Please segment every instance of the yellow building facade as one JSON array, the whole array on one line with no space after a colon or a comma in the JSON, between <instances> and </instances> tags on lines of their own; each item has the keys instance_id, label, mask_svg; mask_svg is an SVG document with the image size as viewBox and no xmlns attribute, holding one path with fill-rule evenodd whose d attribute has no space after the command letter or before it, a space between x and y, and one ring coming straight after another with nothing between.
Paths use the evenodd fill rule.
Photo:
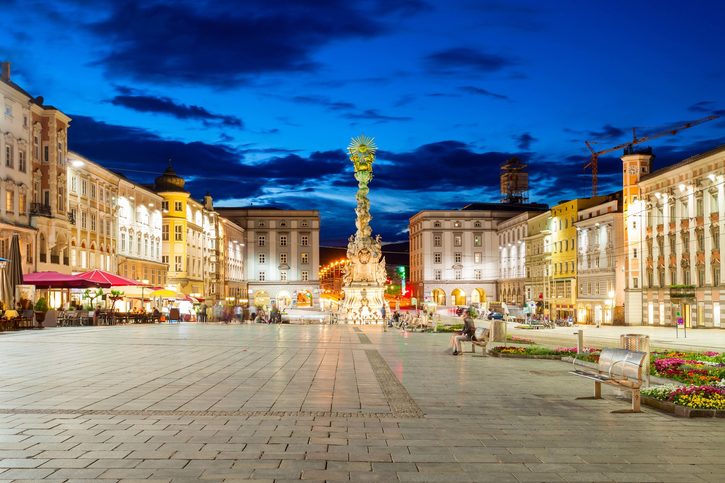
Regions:
<instances>
[{"instance_id":1,"label":"yellow building facade","mask_svg":"<svg viewBox=\"0 0 725 483\"><path fill-rule=\"evenodd\" d=\"M550 305L552 318L557 319L576 318L577 276L577 232L575 224L577 221L578 211L595 205L604 201L606 196L587 198L580 198L563 202L551 208L551 285L550 292L551 296Z\"/></svg>"}]
</instances>

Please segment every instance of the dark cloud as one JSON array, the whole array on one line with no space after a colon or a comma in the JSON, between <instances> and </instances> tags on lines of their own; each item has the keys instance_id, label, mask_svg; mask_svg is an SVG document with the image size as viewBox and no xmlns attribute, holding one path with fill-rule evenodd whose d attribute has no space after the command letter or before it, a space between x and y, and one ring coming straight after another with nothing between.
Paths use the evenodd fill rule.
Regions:
<instances>
[{"instance_id":1,"label":"dark cloud","mask_svg":"<svg viewBox=\"0 0 725 483\"><path fill-rule=\"evenodd\" d=\"M139 112L163 114L169 115L182 120L201 120L207 125L221 125L227 127L244 128L243 120L235 116L217 114L209 112L206 108L195 105L188 105L175 101L171 98L144 94L132 89L126 88L120 88L118 94L109 101L114 105L125 107Z\"/></svg>"},{"instance_id":2,"label":"dark cloud","mask_svg":"<svg viewBox=\"0 0 725 483\"><path fill-rule=\"evenodd\" d=\"M712 101L701 101L689 106L688 110L692 112L701 113L712 114L720 116L725 116L725 109L718 109L716 103Z\"/></svg>"},{"instance_id":3,"label":"dark cloud","mask_svg":"<svg viewBox=\"0 0 725 483\"><path fill-rule=\"evenodd\" d=\"M474 86L461 86L458 90L471 94L484 96L491 97L502 100L509 100L509 97L504 95L492 92L486 89Z\"/></svg>"},{"instance_id":4,"label":"dark cloud","mask_svg":"<svg viewBox=\"0 0 725 483\"><path fill-rule=\"evenodd\" d=\"M530 149L531 144L538 140L529 133L527 132L520 135L513 137L517 142L517 148L526 151Z\"/></svg>"},{"instance_id":5,"label":"dark cloud","mask_svg":"<svg viewBox=\"0 0 725 483\"><path fill-rule=\"evenodd\" d=\"M349 102L339 101L335 101L323 96L302 95L296 96L291 99L294 102L300 104L318 105L333 111L348 110L356 109L355 104Z\"/></svg>"},{"instance_id":6,"label":"dark cloud","mask_svg":"<svg viewBox=\"0 0 725 483\"><path fill-rule=\"evenodd\" d=\"M115 3L108 18L89 27L109 47L109 51L98 60L111 76L128 76L135 79L163 84L178 83L235 86L263 73L287 73L313 70L318 66L312 55L320 48L336 40L354 38L370 38L387 31L384 13L375 12L368 2L360 4L343 0L324 0L313 2L301 0L283 0L271 3L264 0L202 2L162 0L151 2L133 1Z\"/></svg>"},{"instance_id":7,"label":"dark cloud","mask_svg":"<svg viewBox=\"0 0 725 483\"><path fill-rule=\"evenodd\" d=\"M367 109L360 112L349 113L344 116L345 118L353 120L364 120L373 121L376 123L380 123L392 121L410 121L414 118L406 116L400 116L386 115L381 113L375 109Z\"/></svg>"},{"instance_id":8,"label":"dark cloud","mask_svg":"<svg viewBox=\"0 0 725 483\"><path fill-rule=\"evenodd\" d=\"M499 71L504 68L516 64L513 60L499 55L484 52L466 47L456 47L434 52L425 57L425 62L430 70L438 72L453 72L468 71L476 73L487 73Z\"/></svg>"},{"instance_id":9,"label":"dark cloud","mask_svg":"<svg viewBox=\"0 0 725 483\"><path fill-rule=\"evenodd\" d=\"M400 153L384 151L379 152L378 158L389 162L376 167L376 182L390 189L422 191L428 190L439 191L459 190L474 188L493 188L499 185L499 166L515 154L525 159L525 154L500 152L474 152L468 144L459 141L447 140L421 146L412 151Z\"/></svg>"},{"instance_id":10,"label":"dark cloud","mask_svg":"<svg viewBox=\"0 0 725 483\"><path fill-rule=\"evenodd\" d=\"M305 182L314 182L331 175L338 174L347 169L344 151L316 152L305 158L292 154L280 157L273 157L257 163L251 163L244 160L244 151L225 144L213 144L201 142L185 142L163 138L145 129L108 124L83 115L72 115L71 135L69 135L70 148L112 170L119 171L140 182L149 183L164 170L168 159L172 159L174 167L179 175L190 177L186 187L198 198L208 191L217 199L242 198L251 198L262 195L265 189L279 185L303 186Z\"/></svg>"}]
</instances>

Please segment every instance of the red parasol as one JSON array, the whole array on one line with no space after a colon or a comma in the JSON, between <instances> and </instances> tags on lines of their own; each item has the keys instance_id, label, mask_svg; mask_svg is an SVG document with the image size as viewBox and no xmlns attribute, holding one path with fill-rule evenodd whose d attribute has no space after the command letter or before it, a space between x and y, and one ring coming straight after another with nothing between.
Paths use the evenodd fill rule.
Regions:
<instances>
[{"instance_id":1,"label":"red parasol","mask_svg":"<svg viewBox=\"0 0 725 483\"><path fill-rule=\"evenodd\" d=\"M93 283L94 284L101 287L128 286L136 286L143 285L134 280L100 270L93 270L78 274L77 273L76 277Z\"/></svg>"},{"instance_id":2,"label":"red parasol","mask_svg":"<svg viewBox=\"0 0 725 483\"><path fill-rule=\"evenodd\" d=\"M63 274L52 271L45 272L36 272L23 275L23 283L29 285L33 285L38 288L85 288L95 286L97 285L95 283L70 275Z\"/></svg>"}]
</instances>

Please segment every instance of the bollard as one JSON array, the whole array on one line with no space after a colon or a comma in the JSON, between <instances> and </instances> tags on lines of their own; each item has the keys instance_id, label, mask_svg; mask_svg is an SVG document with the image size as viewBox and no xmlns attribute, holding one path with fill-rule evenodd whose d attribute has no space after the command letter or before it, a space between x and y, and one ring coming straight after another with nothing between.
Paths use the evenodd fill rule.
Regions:
<instances>
[{"instance_id":1,"label":"bollard","mask_svg":"<svg viewBox=\"0 0 725 483\"><path fill-rule=\"evenodd\" d=\"M584 348L583 335L583 331L584 330L580 329L578 331L573 334L578 336L577 337L577 354L583 353Z\"/></svg>"}]
</instances>

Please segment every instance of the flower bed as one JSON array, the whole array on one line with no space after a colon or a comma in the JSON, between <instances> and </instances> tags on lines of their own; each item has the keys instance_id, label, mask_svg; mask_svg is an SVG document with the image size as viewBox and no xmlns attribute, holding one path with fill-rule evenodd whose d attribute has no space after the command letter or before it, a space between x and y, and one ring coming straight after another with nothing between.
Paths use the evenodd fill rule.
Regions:
<instances>
[{"instance_id":1,"label":"flower bed","mask_svg":"<svg viewBox=\"0 0 725 483\"><path fill-rule=\"evenodd\" d=\"M515 336L508 336L507 339L508 342L513 343L531 345L536 344L533 340Z\"/></svg>"},{"instance_id":2,"label":"flower bed","mask_svg":"<svg viewBox=\"0 0 725 483\"><path fill-rule=\"evenodd\" d=\"M641 394L645 404L667 412L673 413L677 416L692 417L725 417L725 379L712 385L677 386L673 385L656 386L642 389Z\"/></svg>"},{"instance_id":3,"label":"flower bed","mask_svg":"<svg viewBox=\"0 0 725 483\"><path fill-rule=\"evenodd\" d=\"M712 384L725 378L725 355L714 352L690 353L672 351L651 353L650 374L657 376L672 379L687 384L701 386Z\"/></svg>"},{"instance_id":4,"label":"flower bed","mask_svg":"<svg viewBox=\"0 0 725 483\"><path fill-rule=\"evenodd\" d=\"M490 353L495 356L529 358L560 359L563 357L573 357L577 355L576 347L560 347L553 349L534 345L527 347L497 346L491 349ZM579 354L578 359L588 360L594 362L598 361L599 349L591 348L584 348L584 354Z\"/></svg>"}]
</instances>

